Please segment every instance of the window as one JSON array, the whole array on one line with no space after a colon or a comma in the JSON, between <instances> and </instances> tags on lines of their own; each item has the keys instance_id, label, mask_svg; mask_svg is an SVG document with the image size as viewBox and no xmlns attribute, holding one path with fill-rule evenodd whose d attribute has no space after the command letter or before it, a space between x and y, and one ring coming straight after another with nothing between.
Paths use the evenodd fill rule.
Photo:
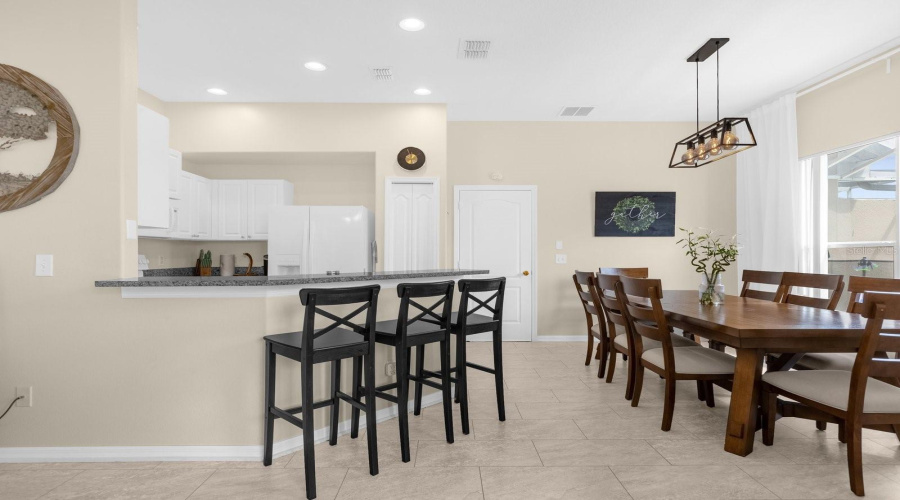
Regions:
<instances>
[{"instance_id":1,"label":"window","mask_svg":"<svg viewBox=\"0 0 900 500\"><path fill-rule=\"evenodd\" d=\"M898 186L897 182L898 162L898 136L893 136L808 158L800 161L812 186L812 198L807 205L811 210L809 225L810 253L808 271L845 275L845 279L852 275L885 278L897 278L898 232ZM849 298L846 293L838 307L844 309Z\"/></svg>"}]
</instances>

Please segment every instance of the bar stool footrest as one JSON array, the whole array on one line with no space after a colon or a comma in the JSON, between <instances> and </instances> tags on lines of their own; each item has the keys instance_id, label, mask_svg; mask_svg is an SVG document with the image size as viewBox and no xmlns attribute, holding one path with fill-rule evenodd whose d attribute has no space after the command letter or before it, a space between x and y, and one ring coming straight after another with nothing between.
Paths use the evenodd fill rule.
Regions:
<instances>
[{"instance_id":1,"label":"bar stool footrest","mask_svg":"<svg viewBox=\"0 0 900 500\"><path fill-rule=\"evenodd\" d=\"M408 379L439 390L443 389L443 385L439 383L433 381L428 378L430 377L421 377L410 375Z\"/></svg>"},{"instance_id":2,"label":"bar stool footrest","mask_svg":"<svg viewBox=\"0 0 900 500\"><path fill-rule=\"evenodd\" d=\"M485 372L492 374L496 374L496 372L494 368L490 368L485 366L473 363L467 362L466 361L466 366L472 368Z\"/></svg>"},{"instance_id":3,"label":"bar stool footrest","mask_svg":"<svg viewBox=\"0 0 900 500\"><path fill-rule=\"evenodd\" d=\"M302 429L305 427L302 420L289 413L286 411L276 407L270 407L269 409L270 413Z\"/></svg>"},{"instance_id":4,"label":"bar stool footrest","mask_svg":"<svg viewBox=\"0 0 900 500\"><path fill-rule=\"evenodd\" d=\"M353 397L344 393L340 391L337 391L336 395L340 399L348 403L353 407L364 412L366 411L366 406L353 398Z\"/></svg>"}]
</instances>

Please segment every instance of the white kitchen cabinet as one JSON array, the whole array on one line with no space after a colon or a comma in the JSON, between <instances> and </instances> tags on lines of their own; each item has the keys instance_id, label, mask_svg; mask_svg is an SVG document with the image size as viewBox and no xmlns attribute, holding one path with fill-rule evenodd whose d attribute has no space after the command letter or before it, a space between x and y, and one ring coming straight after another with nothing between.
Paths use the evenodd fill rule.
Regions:
<instances>
[{"instance_id":1,"label":"white kitchen cabinet","mask_svg":"<svg viewBox=\"0 0 900 500\"><path fill-rule=\"evenodd\" d=\"M267 240L269 235L269 213L273 207L293 205L293 185L287 181L279 180L248 180L248 206L247 211L248 217L247 238L253 240Z\"/></svg>"},{"instance_id":2,"label":"white kitchen cabinet","mask_svg":"<svg viewBox=\"0 0 900 500\"><path fill-rule=\"evenodd\" d=\"M181 152L173 149L169 149L167 161L169 177L169 199L181 199L188 194L182 189L181 176L183 172L182 163L183 165Z\"/></svg>"},{"instance_id":3,"label":"white kitchen cabinet","mask_svg":"<svg viewBox=\"0 0 900 500\"><path fill-rule=\"evenodd\" d=\"M155 228L168 229L170 222L170 209L169 198L170 192L169 153L169 122L167 118L139 104L137 112L137 130L138 134L137 149L138 225L145 228Z\"/></svg>"},{"instance_id":4,"label":"white kitchen cabinet","mask_svg":"<svg viewBox=\"0 0 900 500\"><path fill-rule=\"evenodd\" d=\"M434 269L438 267L439 190L437 182L410 181L388 179L385 194L386 213L385 220L385 271Z\"/></svg>"},{"instance_id":5,"label":"white kitchen cabinet","mask_svg":"<svg viewBox=\"0 0 900 500\"><path fill-rule=\"evenodd\" d=\"M191 174L190 191L191 233L194 238L203 239L211 239L213 234L212 219L212 193L213 181L193 174Z\"/></svg>"},{"instance_id":6,"label":"white kitchen cabinet","mask_svg":"<svg viewBox=\"0 0 900 500\"><path fill-rule=\"evenodd\" d=\"M246 180L215 180L217 195L217 228L216 239L227 240L236 240L247 239L248 191L248 184Z\"/></svg>"}]
</instances>

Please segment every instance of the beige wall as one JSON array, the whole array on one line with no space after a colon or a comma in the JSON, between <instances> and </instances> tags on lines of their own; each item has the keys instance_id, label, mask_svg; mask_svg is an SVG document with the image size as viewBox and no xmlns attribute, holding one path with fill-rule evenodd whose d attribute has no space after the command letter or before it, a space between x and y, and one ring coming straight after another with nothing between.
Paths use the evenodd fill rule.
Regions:
<instances>
[{"instance_id":1,"label":"beige wall","mask_svg":"<svg viewBox=\"0 0 900 500\"><path fill-rule=\"evenodd\" d=\"M585 335L584 315L574 291L571 277L574 270L596 271L599 266L624 267L649 267L652 276L662 279L666 288L697 288L699 281L683 251L676 243L679 237L652 238L638 237L601 238L593 236L594 191L677 191L676 227L707 227L730 236L736 231L735 194L735 163L732 157L698 169L667 169L674 142L694 130L690 124L671 123L452 122L448 127L448 177L451 185L474 184L536 185L538 193L537 247L538 287L538 335ZM736 270L732 269L724 277L730 293L737 292ZM555 264L554 253L567 253L568 264ZM490 181L489 174L494 171L502 173L503 182ZM563 240L564 250L555 250L556 240Z\"/></svg>"},{"instance_id":2,"label":"beige wall","mask_svg":"<svg viewBox=\"0 0 900 500\"><path fill-rule=\"evenodd\" d=\"M886 73L886 61L877 62L848 76L802 96L797 99L798 145L800 158L890 134L900 132L900 70L897 69L900 57L894 55L892 59L894 69L890 74Z\"/></svg>"}]
</instances>

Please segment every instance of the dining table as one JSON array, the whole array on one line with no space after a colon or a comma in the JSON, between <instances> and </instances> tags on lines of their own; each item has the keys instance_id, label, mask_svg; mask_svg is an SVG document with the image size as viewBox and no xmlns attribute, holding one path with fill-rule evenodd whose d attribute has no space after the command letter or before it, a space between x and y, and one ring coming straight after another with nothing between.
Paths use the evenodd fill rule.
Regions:
<instances>
[{"instance_id":1,"label":"dining table","mask_svg":"<svg viewBox=\"0 0 900 500\"><path fill-rule=\"evenodd\" d=\"M806 352L857 352L867 320L860 314L726 295L721 305L700 305L698 290L664 290L661 302L669 324L684 331L734 349L737 353L724 449L728 452L744 457L752 452L757 424L758 403L764 357L772 354L769 369L788 369L792 361Z\"/></svg>"}]
</instances>

